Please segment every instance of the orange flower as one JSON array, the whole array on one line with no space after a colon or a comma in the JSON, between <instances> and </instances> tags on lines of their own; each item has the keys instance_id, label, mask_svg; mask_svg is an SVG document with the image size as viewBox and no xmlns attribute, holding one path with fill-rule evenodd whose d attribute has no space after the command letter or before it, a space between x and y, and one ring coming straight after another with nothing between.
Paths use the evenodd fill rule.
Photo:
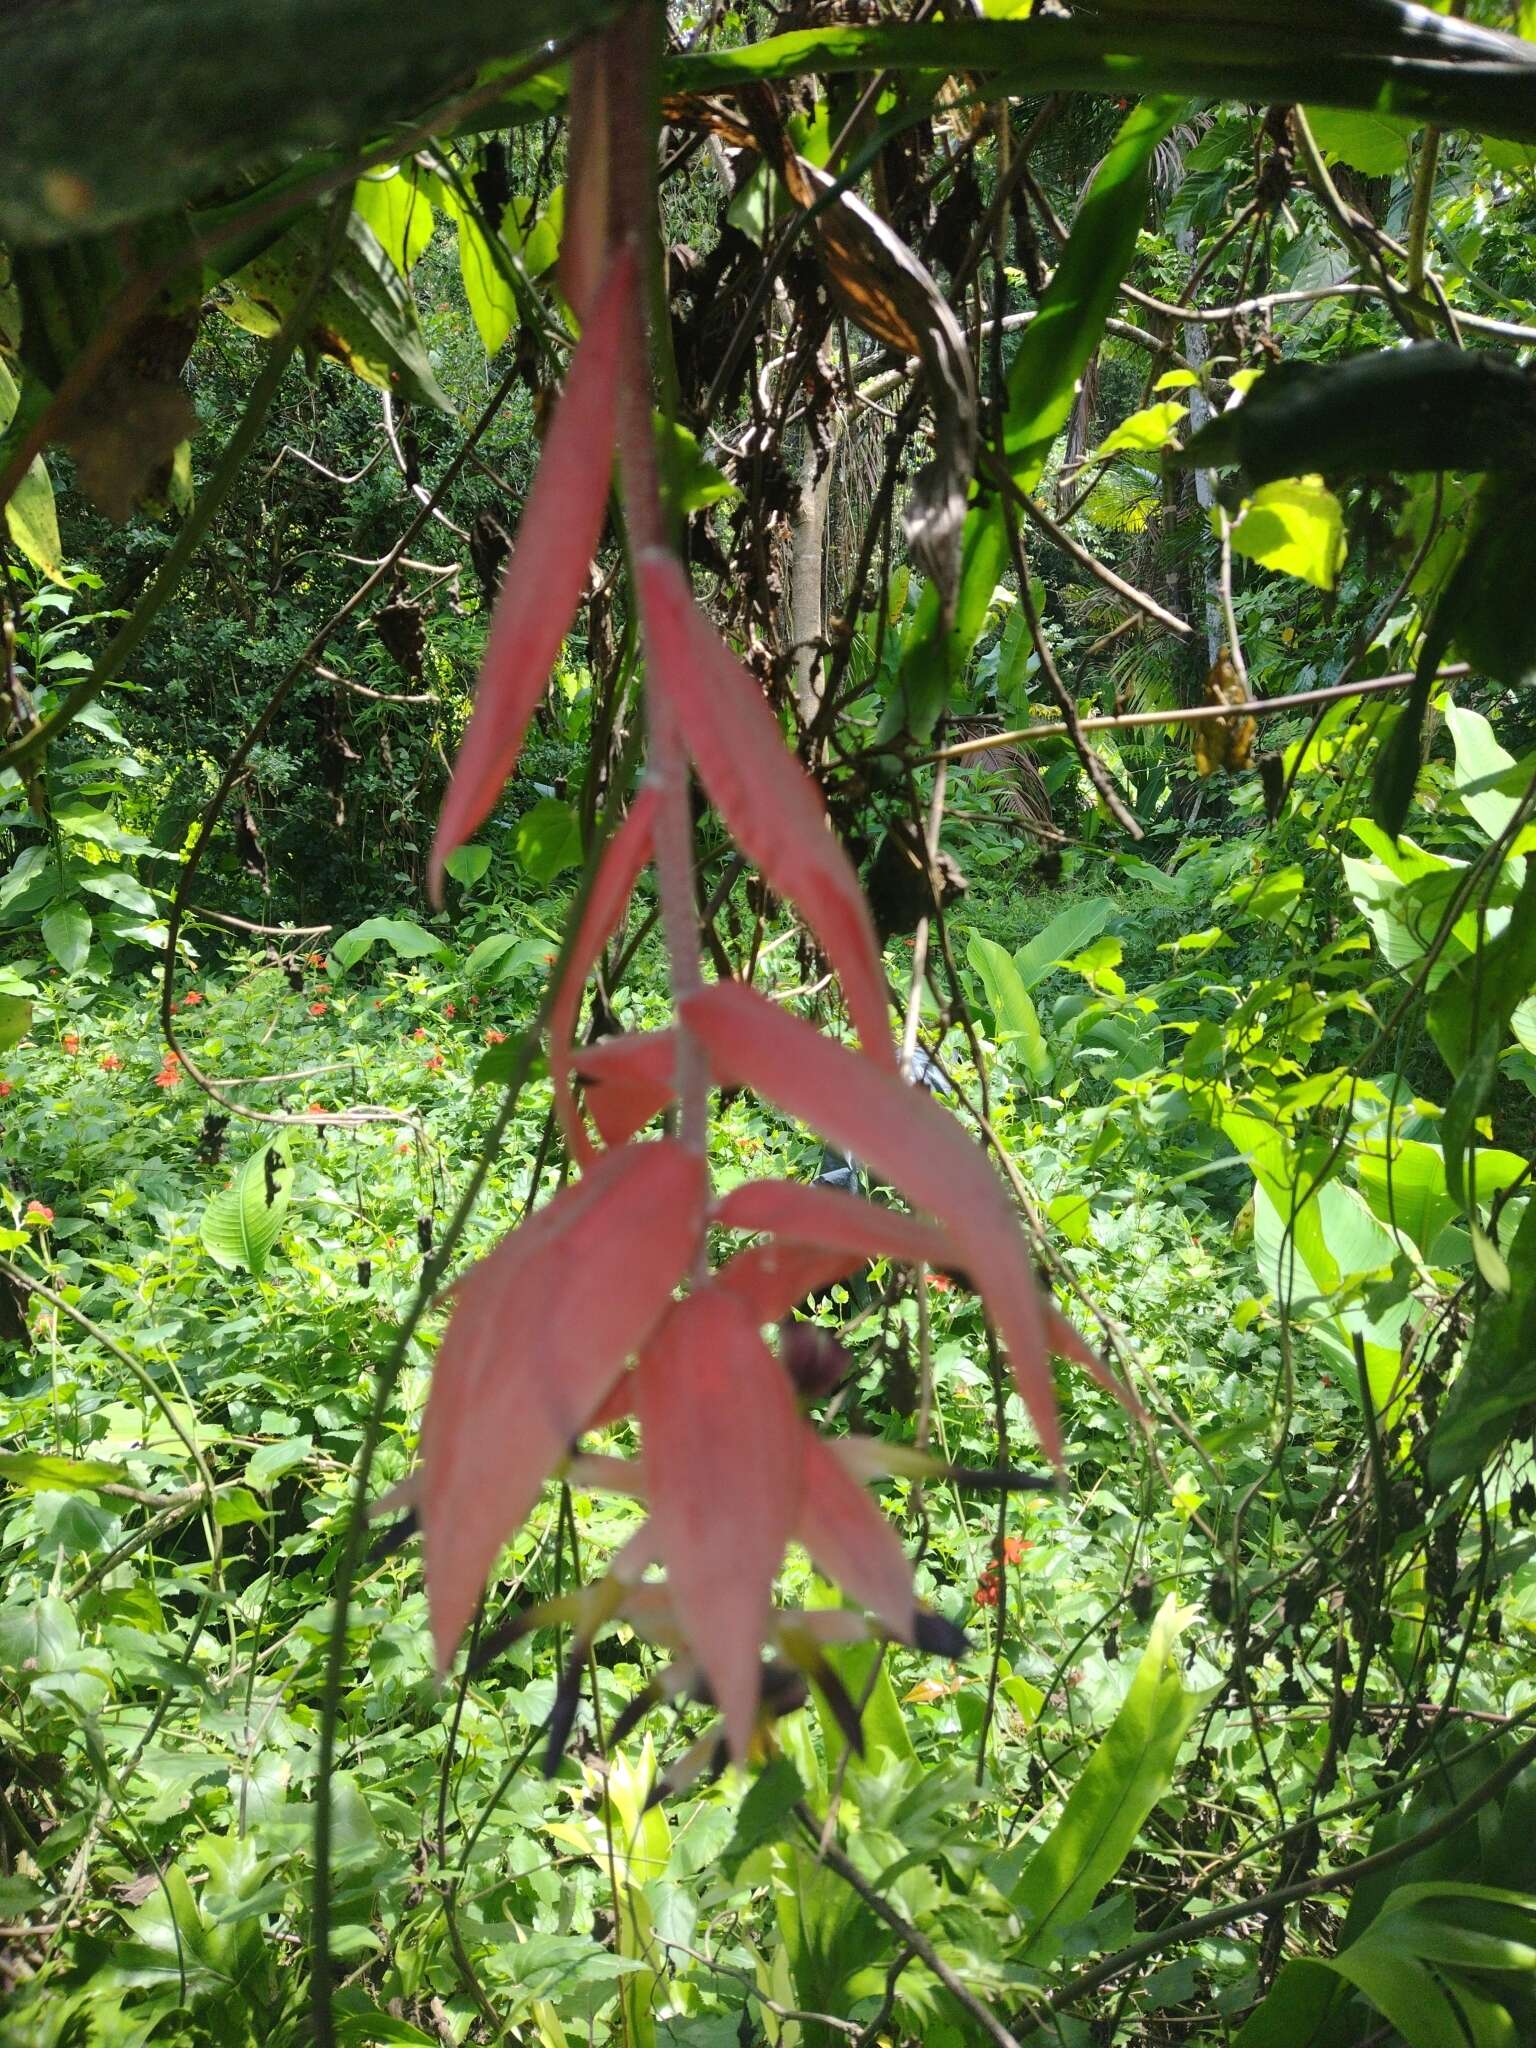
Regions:
<instances>
[{"instance_id":1,"label":"orange flower","mask_svg":"<svg viewBox=\"0 0 1536 2048\"><path fill-rule=\"evenodd\" d=\"M456 1005L450 1001L443 1004L441 1013L444 1018L450 1020L454 1019L457 1013Z\"/></svg>"},{"instance_id":2,"label":"orange flower","mask_svg":"<svg viewBox=\"0 0 1536 2048\"><path fill-rule=\"evenodd\" d=\"M411 1034L413 1040L419 1042L426 1039L427 1035L424 1027L417 1026Z\"/></svg>"},{"instance_id":3,"label":"orange flower","mask_svg":"<svg viewBox=\"0 0 1536 2048\"><path fill-rule=\"evenodd\" d=\"M307 957L307 962L311 967L318 968L323 967L325 963L325 954L318 952L311 952Z\"/></svg>"},{"instance_id":4,"label":"orange flower","mask_svg":"<svg viewBox=\"0 0 1536 2048\"><path fill-rule=\"evenodd\" d=\"M52 1208L34 1199L28 1202L23 1219L25 1223L43 1227L54 1222L54 1212Z\"/></svg>"},{"instance_id":5,"label":"orange flower","mask_svg":"<svg viewBox=\"0 0 1536 2048\"><path fill-rule=\"evenodd\" d=\"M7 1079L0 1079L0 1098L8 1097L13 1091L13 1084Z\"/></svg>"},{"instance_id":6,"label":"orange flower","mask_svg":"<svg viewBox=\"0 0 1536 2048\"><path fill-rule=\"evenodd\" d=\"M427 1071L436 1072L442 1069L444 1062L442 1052L434 1051L424 1063Z\"/></svg>"},{"instance_id":7,"label":"orange flower","mask_svg":"<svg viewBox=\"0 0 1536 2048\"><path fill-rule=\"evenodd\" d=\"M505 1033L493 1027L488 1027L484 1033L484 1042L489 1046L505 1042L506 1037Z\"/></svg>"},{"instance_id":8,"label":"orange flower","mask_svg":"<svg viewBox=\"0 0 1536 2048\"><path fill-rule=\"evenodd\" d=\"M203 1003L204 999L203 995L195 989L187 990L183 1002L186 1007L194 1007Z\"/></svg>"},{"instance_id":9,"label":"orange flower","mask_svg":"<svg viewBox=\"0 0 1536 2048\"><path fill-rule=\"evenodd\" d=\"M77 1033L70 1031L63 1034L61 1040L62 1049L68 1055L78 1055L80 1048L80 1040Z\"/></svg>"},{"instance_id":10,"label":"orange flower","mask_svg":"<svg viewBox=\"0 0 1536 2048\"><path fill-rule=\"evenodd\" d=\"M329 1005L323 1001L314 1001L309 1007L309 1014L317 1017L326 1015Z\"/></svg>"},{"instance_id":11,"label":"orange flower","mask_svg":"<svg viewBox=\"0 0 1536 2048\"><path fill-rule=\"evenodd\" d=\"M110 1050L101 1056L99 1063L101 1069L107 1072L116 1072L122 1070L123 1062L120 1056Z\"/></svg>"}]
</instances>

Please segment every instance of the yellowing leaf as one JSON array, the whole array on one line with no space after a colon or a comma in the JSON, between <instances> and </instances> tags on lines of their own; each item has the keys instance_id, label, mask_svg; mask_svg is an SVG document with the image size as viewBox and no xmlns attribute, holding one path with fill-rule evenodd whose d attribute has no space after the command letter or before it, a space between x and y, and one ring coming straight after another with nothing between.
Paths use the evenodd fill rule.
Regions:
<instances>
[{"instance_id":1,"label":"yellowing leaf","mask_svg":"<svg viewBox=\"0 0 1536 2048\"><path fill-rule=\"evenodd\" d=\"M1189 414L1187 406L1175 400L1166 400L1132 414L1101 443L1097 452L1101 455L1123 452L1151 452L1173 443L1179 423Z\"/></svg>"},{"instance_id":2,"label":"yellowing leaf","mask_svg":"<svg viewBox=\"0 0 1536 2048\"><path fill-rule=\"evenodd\" d=\"M1265 483L1246 503L1232 534L1233 550L1269 568L1297 577L1323 590L1333 590L1346 553L1342 505L1318 475Z\"/></svg>"}]
</instances>

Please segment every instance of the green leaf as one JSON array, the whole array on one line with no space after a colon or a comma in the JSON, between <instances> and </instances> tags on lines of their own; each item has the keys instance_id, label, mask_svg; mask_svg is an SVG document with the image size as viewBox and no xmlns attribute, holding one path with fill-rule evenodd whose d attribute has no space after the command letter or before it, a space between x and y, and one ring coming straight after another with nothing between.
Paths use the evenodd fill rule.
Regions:
<instances>
[{"instance_id":1,"label":"green leaf","mask_svg":"<svg viewBox=\"0 0 1536 2048\"><path fill-rule=\"evenodd\" d=\"M41 936L49 952L66 974L72 975L83 965L89 952L93 933L92 920L83 905L73 899L55 903L43 913L40 923Z\"/></svg>"},{"instance_id":2,"label":"green leaf","mask_svg":"<svg viewBox=\"0 0 1536 2048\"><path fill-rule=\"evenodd\" d=\"M353 211L315 309L309 340L316 350L339 361L364 381L451 413L453 409L431 367L409 286L361 215ZM323 255L327 229L319 216L306 217L233 277L238 295L223 307L230 319L258 335L271 336L298 302Z\"/></svg>"},{"instance_id":3,"label":"green leaf","mask_svg":"<svg viewBox=\"0 0 1536 2048\"><path fill-rule=\"evenodd\" d=\"M1438 985L1428 1005L1428 1028L1453 1076L1460 1077L1487 1034L1506 1035L1514 1009L1536 990L1536 860L1531 860L1504 929L1478 947L1471 957L1461 959Z\"/></svg>"},{"instance_id":4,"label":"green leaf","mask_svg":"<svg viewBox=\"0 0 1536 2048\"><path fill-rule=\"evenodd\" d=\"M1255 484L1317 472L1332 478L1379 471L1498 470L1536 459L1536 389L1517 366L1493 354L1466 352L1444 343L1428 342L1326 365L1292 358L1265 372L1241 403L1209 420L1188 442L1180 461L1207 467L1241 467Z\"/></svg>"},{"instance_id":5,"label":"green leaf","mask_svg":"<svg viewBox=\"0 0 1536 2048\"><path fill-rule=\"evenodd\" d=\"M0 236L9 241L53 241L172 211L183 201L230 182L231 172L280 160L294 151L372 141L427 109L492 59L514 60L596 25L612 11L606 0L522 0L510 14L504 0L460 0L452 7L391 8L385 34L379 9L347 0L208 0L78 0L67 8L0 10Z\"/></svg>"},{"instance_id":6,"label":"green leaf","mask_svg":"<svg viewBox=\"0 0 1536 2048\"><path fill-rule=\"evenodd\" d=\"M1409 144L1419 124L1400 117L1364 110L1340 110L1321 107L1306 109L1306 117L1314 137L1328 161L1340 161L1369 177L1387 176L1405 169Z\"/></svg>"},{"instance_id":7,"label":"green leaf","mask_svg":"<svg viewBox=\"0 0 1536 2048\"><path fill-rule=\"evenodd\" d=\"M1131 414L1100 443L1096 452L1100 457L1122 452L1153 452L1173 444L1180 422L1188 416L1188 407L1176 401L1164 401Z\"/></svg>"},{"instance_id":8,"label":"green leaf","mask_svg":"<svg viewBox=\"0 0 1536 2048\"><path fill-rule=\"evenodd\" d=\"M1171 1787L1180 1744L1211 1693L1185 1689L1175 1644L1196 1610L1179 1608L1170 1596L1154 1620L1149 1640L1122 1706L1071 1791L1059 1821L1030 1860L1011 1893L1011 1902L1027 1928L1019 1959L1043 1968L1060 1954L1066 1929L1085 1917L1099 1893L1121 1867L1150 1813Z\"/></svg>"},{"instance_id":9,"label":"green leaf","mask_svg":"<svg viewBox=\"0 0 1536 2048\"><path fill-rule=\"evenodd\" d=\"M409 920L378 916L369 919L338 937L331 946L331 958L339 969L349 969L366 956L377 942L382 942L401 958L414 959L449 956L449 950L441 940Z\"/></svg>"},{"instance_id":10,"label":"green leaf","mask_svg":"<svg viewBox=\"0 0 1536 2048\"><path fill-rule=\"evenodd\" d=\"M364 1992L354 1987L346 1987L337 1992L335 1998L335 2032L338 2048L441 2048L441 2035L427 2033L408 2022L385 2012L371 2001Z\"/></svg>"},{"instance_id":11,"label":"green leaf","mask_svg":"<svg viewBox=\"0 0 1536 2048\"><path fill-rule=\"evenodd\" d=\"M732 1882L745 1858L766 1842L780 1840L787 1831L787 1823L794 1805L805 1796L805 1788L794 1764L782 1755L769 1764L753 1781L738 1810L733 1835L719 1861L726 1880Z\"/></svg>"},{"instance_id":12,"label":"green leaf","mask_svg":"<svg viewBox=\"0 0 1536 2048\"><path fill-rule=\"evenodd\" d=\"M1021 489L1032 490L1039 479L1051 446L1070 418L1078 378L1098 345L1134 248L1147 203L1147 182L1152 156L1184 108L1167 98L1147 102L1131 110L1085 193L1064 252L1008 370L1004 443L1010 470Z\"/></svg>"},{"instance_id":13,"label":"green leaf","mask_svg":"<svg viewBox=\"0 0 1536 2048\"><path fill-rule=\"evenodd\" d=\"M268 1491L277 1479L302 1465L313 1450L313 1439L307 1434L280 1439L276 1442L261 1446L248 1461L245 1477L249 1486L259 1492Z\"/></svg>"},{"instance_id":14,"label":"green leaf","mask_svg":"<svg viewBox=\"0 0 1536 2048\"><path fill-rule=\"evenodd\" d=\"M452 186L444 185L440 189L456 220L460 273L472 317L487 355L493 358L507 341L520 318L517 294L510 277L510 265L504 248L498 253L486 238L477 215L462 204Z\"/></svg>"},{"instance_id":15,"label":"green leaf","mask_svg":"<svg viewBox=\"0 0 1536 2048\"><path fill-rule=\"evenodd\" d=\"M1536 609L1526 599L1526 557L1529 533L1536 518L1536 476L1519 474L1490 474L1478 490L1468 537L1457 564L1426 628L1410 689L1373 769L1373 814L1387 832L1402 832L1419 770L1423 721L1445 652L1454 644L1473 667L1512 687L1522 687L1536 672ZM1504 459L1517 462L1521 451L1512 436Z\"/></svg>"},{"instance_id":16,"label":"green leaf","mask_svg":"<svg viewBox=\"0 0 1536 2048\"><path fill-rule=\"evenodd\" d=\"M1487 1293L1481 1305L1461 1370L1453 1382L1428 1444L1427 1471L1432 1484L1441 1489L1482 1468L1502 1447L1521 1412L1536 1398L1536 1353L1529 1336L1536 1323L1536 1202L1527 1203L1508 1253L1509 1294Z\"/></svg>"},{"instance_id":17,"label":"green leaf","mask_svg":"<svg viewBox=\"0 0 1536 2048\"><path fill-rule=\"evenodd\" d=\"M157 908L156 899L133 876L120 869L100 868L79 874L78 880L81 888L140 917L153 916Z\"/></svg>"},{"instance_id":18,"label":"green leaf","mask_svg":"<svg viewBox=\"0 0 1536 2048\"><path fill-rule=\"evenodd\" d=\"M1007 463L1020 489L1034 489L1052 446L1070 416L1078 377L1098 345L1133 252L1147 203L1150 159L1183 108L1175 101L1157 98L1131 111L1084 195L1064 252L1008 370L1004 438ZM969 510L963 531L960 582L952 628L943 634L937 589L927 586L903 641L898 687L882 729L886 738L903 729L919 740L927 738L947 698L951 676L960 672L974 648L1008 553L1004 515L995 501Z\"/></svg>"},{"instance_id":19,"label":"green leaf","mask_svg":"<svg viewBox=\"0 0 1536 2048\"><path fill-rule=\"evenodd\" d=\"M489 868L491 860L491 848L479 843L468 843L452 850L445 858L444 865L449 875L462 886L469 887L481 880Z\"/></svg>"},{"instance_id":20,"label":"green leaf","mask_svg":"<svg viewBox=\"0 0 1536 2048\"><path fill-rule=\"evenodd\" d=\"M1281 479L1264 485L1246 500L1230 538L1235 551L1261 565L1296 577L1320 589L1333 590L1346 555L1343 509L1339 500L1318 475Z\"/></svg>"},{"instance_id":21,"label":"green leaf","mask_svg":"<svg viewBox=\"0 0 1536 2048\"><path fill-rule=\"evenodd\" d=\"M545 885L564 871L580 865L582 860L580 821L574 806L554 798L540 799L518 822L514 841L517 858L533 881Z\"/></svg>"},{"instance_id":22,"label":"green leaf","mask_svg":"<svg viewBox=\"0 0 1536 2048\"><path fill-rule=\"evenodd\" d=\"M557 185L550 192L544 212L535 217L533 199L515 194L502 218L502 237L519 257L528 276L537 279L553 266L557 259L564 223L564 187Z\"/></svg>"},{"instance_id":23,"label":"green leaf","mask_svg":"<svg viewBox=\"0 0 1536 2048\"><path fill-rule=\"evenodd\" d=\"M29 562L56 581L66 580L52 484L41 456L34 458L6 506L6 520L12 542ZM4 358L0 356L0 438L11 425L20 404L20 390Z\"/></svg>"},{"instance_id":24,"label":"green leaf","mask_svg":"<svg viewBox=\"0 0 1536 2048\"><path fill-rule=\"evenodd\" d=\"M516 973L537 966L547 966L554 948L548 939L506 932L492 935L478 943L465 962L465 975L473 981L506 980Z\"/></svg>"},{"instance_id":25,"label":"green leaf","mask_svg":"<svg viewBox=\"0 0 1536 2048\"><path fill-rule=\"evenodd\" d=\"M123 1467L108 1462L69 1458L36 1452L0 1453L0 1478L17 1487L32 1491L92 1492L104 1485L132 1484L132 1477Z\"/></svg>"},{"instance_id":26,"label":"green leaf","mask_svg":"<svg viewBox=\"0 0 1536 2048\"><path fill-rule=\"evenodd\" d=\"M289 1203L292 1177L286 1139L278 1138L245 1160L230 1186L216 1195L206 1207L201 1226L201 1242L220 1265L233 1269L242 1267L258 1278L278 1238Z\"/></svg>"},{"instance_id":27,"label":"green leaf","mask_svg":"<svg viewBox=\"0 0 1536 2048\"><path fill-rule=\"evenodd\" d=\"M1000 1044L1017 1042L1029 1073L1039 1087L1047 1084L1053 1070L1053 1062L1042 1031L1034 1003L1025 988L1014 962L1004 947L973 932L968 945L968 960L981 978L993 1016L996 1038Z\"/></svg>"},{"instance_id":28,"label":"green leaf","mask_svg":"<svg viewBox=\"0 0 1536 2048\"><path fill-rule=\"evenodd\" d=\"M431 240L435 213L422 181L412 170L397 166L365 173L358 181L353 194L354 209L371 230L396 271L406 277Z\"/></svg>"},{"instance_id":29,"label":"green leaf","mask_svg":"<svg viewBox=\"0 0 1536 2048\"><path fill-rule=\"evenodd\" d=\"M0 993L0 1051L8 1050L22 1040L31 1028L33 1005L28 998L8 993Z\"/></svg>"},{"instance_id":30,"label":"green leaf","mask_svg":"<svg viewBox=\"0 0 1536 2048\"><path fill-rule=\"evenodd\" d=\"M1091 1220L1091 1202L1087 1195L1075 1192L1066 1192L1054 1196L1047 1205L1047 1215L1053 1224L1073 1246L1080 1246L1087 1241Z\"/></svg>"},{"instance_id":31,"label":"green leaf","mask_svg":"<svg viewBox=\"0 0 1536 2048\"><path fill-rule=\"evenodd\" d=\"M677 511L684 514L738 499L741 493L703 454L697 439L687 428L658 414L656 420L659 459L669 483L671 500Z\"/></svg>"},{"instance_id":32,"label":"green leaf","mask_svg":"<svg viewBox=\"0 0 1536 2048\"><path fill-rule=\"evenodd\" d=\"M1072 902L1012 957L1024 988L1031 989L1056 968L1080 952L1101 933L1117 907L1112 898L1098 897Z\"/></svg>"},{"instance_id":33,"label":"green leaf","mask_svg":"<svg viewBox=\"0 0 1536 2048\"><path fill-rule=\"evenodd\" d=\"M670 89L726 93L751 80L848 71L975 73L983 100L991 96L986 76L1015 93L1095 92L1112 96L1173 92L1257 103L1327 105L1383 110L1477 132L1536 141L1536 107L1530 90L1536 55L1510 37L1442 16L1428 23L1425 11L1397 0L1374 0L1370 8L1341 8L1336 0L1288 0L1282 16L1270 0L1225 0L1169 10L1121 0L1061 21L1040 19L847 26L793 31L737 48L721 46L671 61L666 71Z\"/></svg>"},{"instance_id":34,"label":"green leaf","mask_svg":"<svg viewBox=\"0 0 1536 2048\"><path fill-rule=\"evenodd\" d=\"M1496 741L1488 720L1480 714L1449 703L1444 714L1455 748L1455 783L1463 805L1491 841L1502 836L1519 808L1518 795L1523 793L1523 779L1519 791L1506 794L1494 787L1518 764Z\"/></svg>"}]
</instances>

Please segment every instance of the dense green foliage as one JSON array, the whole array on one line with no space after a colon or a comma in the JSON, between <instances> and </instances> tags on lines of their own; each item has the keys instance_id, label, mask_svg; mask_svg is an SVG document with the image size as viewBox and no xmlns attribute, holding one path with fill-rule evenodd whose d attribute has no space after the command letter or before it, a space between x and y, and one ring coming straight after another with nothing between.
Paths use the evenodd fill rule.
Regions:
<instances>
[{"instance_id":1,"label":"dense green foliage","mask_svg":"<svg viewBox=\"0 0 1536 2048\"><path fill-rule=\"evenodd\" d=\"M46 82L74 37L160 86L120 150L93 73L99 131L30 105L0 156L0 470L6 471L0 998L0 2037L23 2048L517 2042L651 2045L1234 2042L1237 2048L1506 2048L1536 2037L1536 1434L1536 637L1531 624L1536 83L1530 7L1319 6L1289 35L1258 4L1072 7L1069 20L925 20L818 7L670 19L662 161L662 458L698 590L760 677L863 870L911 1029L1022 1198L1058 1300L1145 1402L1145 1432L1081 1371L1061 1372L1066 1483L999 1493L978 1475L1040 1461L974 1295L947 1274L877 1264L805 1310L848 1354L822 1422L939 1453L951 1476L879 1482L928 1603L972 1639L964 1660L857 1642L829 1654L863 1725L854 1755L836 1685L776 1722L754 1764L647 1802L711 1710L667 1703L610 1739L659 1660L626 1626L598 1638L566 1750L540 1772L568 1639L500 1624L596 1575L641 1519L636 1502L561 1481L505 1555L466 1662L436 1679L416 1547L379 1541L351 1575L355 1512L411 1471L447 1280L565 1182L537 1023L604 812L637 786L637 655L622 553L612 533L512 785L431 910L425 856L569 334L555 266L569 208L561 48L601 11L472 9L439 37L427 8L387 54L353 7L322 0L305 80L285 7L252 34L254 92L189 98L223 14L171 51L160 11L70 0L0 30ZM882 270L795 213L788 147L848 178L954 307L976 359L979 447L949 607L901 520L930 452L930 329L899 348L859 324ZM709 960L840 1029L820 959L698 803ZM592 993L592 1034L666 1020L665 964L646 881ZM819 1171L820 1140L736 1093L710 1131L717 1182ZM312 1953L316 1887L330 1900L331 1998ZM837 1600L793 1553L786 1601Z\"/></svg>"}]
</instances>

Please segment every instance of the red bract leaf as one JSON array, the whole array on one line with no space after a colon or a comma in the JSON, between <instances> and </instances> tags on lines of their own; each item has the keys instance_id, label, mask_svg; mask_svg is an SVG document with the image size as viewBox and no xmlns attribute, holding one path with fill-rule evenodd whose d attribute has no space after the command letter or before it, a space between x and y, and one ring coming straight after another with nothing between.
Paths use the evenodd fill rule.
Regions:
<instances>
[{"instance_id":1,"label":"red bract leaf","mask_svg":"<svg viewBox=\"0 0 1536 2048\"><path fill-rule=\"evenodd\" d=\"M599 286L608 239L608 207L610 172L610 126L608 102L608 38L601 35L583 39L570 59L570 111L564 215L558 263L558 280L562 294L579 319L584 319Z\"/></svg>"},{"instance_id":2,"label":"red bract leaf","mask_svg":"<svg viewBox=\"0 0 1536 2048\"><path fill-rule=\"evenodd\" d=\"M910 1563L893 1526L814 1430L802 1424L803 1490L796 1534L823 1573L882 1620L900 1638L911 1641L916 1604Z\"/></svg>"},{"instance_id":3,"label":"red bract leaf","mask_svg":"<svg viewBox=\"0 0 1536 2048\"><path fill-rule=\"evenodd\" d=\"M794 901L837 973L864 1050L879 1066L895 1070L887 990L870 915L852 863L829 827L819 790L786 748L775 718L758 687L693 602L685 573L674 555L650 548L637 559L637 575L648 655L648 686L663 690L672 704L705 788L741 847L777 894Z\"/></svg>"},{"instance_id":4,"label":"red bract leaf","mask_svg":"<svg viewBox=\"0 0 1536 2048\"><path fill-rule=\"evenodd\" d=\"M945 1264L955 1262L955 1247L944 1231L925 1221L838 1191L779 1180L744 1182L714 1204L710 1220L723 1227L764 1232L801 1243L841 1249L866 1257L888 1257L904 1263Z\"/></svg>"},{"instance_id":5,"label":"red bract leaf","mask_svg":"<svg viewBox=\"0 0 1536 2048\"><path fill-rule=\"evenodd\" d=\"M579 604L600 535L608 498L615 430L618 353L627 326L639 317L637 260L631 250L620 250L609 264L551 422L500 591L470 722L462 741L428 862L432 901L440 903L444 860L486 819L516 764L523 737Z\"/></svg>"},{"instance_id":6,"label":"red bract leaf","mask_svg":"<svg viewBox=\"0 0 1536 2048\"><path fill-rule=\"evenodd\" d=\"M605 1154L581 1180L563 1191L457 1283L454 1310L435 1364L422 1431L419 1503L430 1614L439 1667L446 1668L500 1548L528 1514L542 1484L632 1354L644 1344L695 1252L704 1216L704 1164L668 1140Z\"/></svg>"},{"instance_id":7,"label":"red bract leaf","mask_svg":"<svg viewBox=\"0 0 1536 2048\"><path fill-rule=\"evenodd\" d=\"M640 873L650 857L657 794L650 787L644 788L606 849L593 883L565 974L554 996L549 1019L551 1077L556 1111L568 1146L580 1162L589 1161L595 1153L575 1107L570 1085L572 1040L585 984L600 953L617 926Z\"/></svg>"},{"instance_id":8,"label":"red bract leaf","mask_svg":"<svg viewBox=\"0 0 1536 2048\"><path fill-rule=\"evenodd\" d=\"M715 1278L746 1301L758 1326L779 1322L808 1295L819 1292L848 1275L864 1262L864 1254L846 1249L774 1242L759 1244L737 1253L718 1269Z\"/></svg>"},{"instance_id":9,"label":"red bract leaf","mask_svg":"<svg viewBox=\"0 0 1536 2048\"><path fill-rule=\"evenodd\" d=\"M677 1052L675 1035L669 1030L647 1033L623 1033L575 1050L570 1057L571 1072L585 1084L585 1104L606 1145L619 1147L654 1118L673 1097Z\"/></svg>"},{"instance_id":10,"label":"red bract leaf","mask_svg":"<svg viewBox=\"0 0 1536 2048\"><path fill-rule=\"evenodd\" d=\"M748 1085L873 1167L941 1221L963 1267L983 1295L1007 1350L1016 1383L1048 1456L1060 1463L1061 1445L1048 1355L1044 1309L1031 1272L1025 1244L1006 1193L984 1158L948 1113L924 1093L834 1042L740 984L721 983L697 993L682 1005L684 1020L704 1044L717 1081Z\"/></svg>"},{"instance_id":11,"label":"red bract leaf","mask_svg":"<svg viewBox=\"0 0 1536 2048\"><path fill-rule=\"evenodd\" d=\"M757 1718L761 1677L761 1648L770 1620L772 1583L799 1513L803 1469L802 1430L786 1377L763 1343L746 1306L728 1290L708 1286L676 1306L646 1348L634 1382L651 1519L677 1612L710 1682L735 1756L745 1756Z\"/></svg>"}]
</instances>

